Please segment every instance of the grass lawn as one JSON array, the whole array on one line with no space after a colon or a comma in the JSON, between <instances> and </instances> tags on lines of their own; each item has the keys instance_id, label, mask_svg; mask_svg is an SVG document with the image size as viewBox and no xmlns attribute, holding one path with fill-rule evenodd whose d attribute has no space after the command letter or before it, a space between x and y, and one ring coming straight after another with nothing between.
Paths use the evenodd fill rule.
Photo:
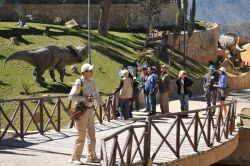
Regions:
<instances>
[{"instance_id":1,"label":"grass lawn","mask_svg":"<svg viewBox=\"0 0 250 166\"><path fill-rule=\"evenodd\" d=\"M99 90L105 92L112 92L118 84L119 80L118 71L122 63L133 64L137 57L138 53L142 50L144 39L144 34L138 33L130 33L110 32L109 36L105 38L99 35L94 29L92 32L92 62L95 66L94 72L95 72L94 76ZM75 46L81 45L87 45L87 30L71 30L69 31L63 26L40 24L28 23L29 27L19 28L15 28L15 23L7 22L0 22L0 63L2 66L4 59L13 53L20 50L28 50L50 45L65 46L70 43ZM64 83L59 82L53 83L49 76L48 70L44 75L46 80L49 84L47 87L40 87L35 81L35 79L32 74L34 69L34 67L22 61L9 61L5 67L0 67L0 99L8 99L12 98L25 97L22 92L24 92L24 87L28 87L29 90L32 96L40 96L43 94L48 94L59 95L68 93L72 84L80 75L72 74L66 66L66 72L67 74L64 79ZM18 37L19 45L15 46L9 42L9 37ZM43 31L47 25L50 27L50 31L49 36L43 36ZM59 74L56 73L57 80L59 80ZM77 64L78 69L80 69L81 64Z\"/></svg>"},{"instance_id":2,"label":"grass lawn","mask_svg":"<svg viewBox=\"0 0 250 166\"><path fill-rule=\"evenodd\" d=\"M33 75L32 75L34 67L23 61L10 61L3 68L3 63L6 57L17 51L34 49L50 45L55 45L63 47L70 43L74 46L82 46L87 45L87 30L68 30L63 26L47 24L28 23L28 27L19 28L15 27L15 22L0 22L0 100L19 98L39 97L43 95L48 95L52 96L61 95L66 95L69 93L72 83L81 76L76 74L71 74L69 67L66 67L66 71L67 75L64 78L64 83L58 82L54 82L50 79L48 71L45 72L44 77L48 84L46 87L42 87L37 84ZM132 32L110 32L107 37L103 37L98 34L96 30L91 31L92 36L91 40L92 54L92 62L95 66L94 71L94 78L96 82L98 90L104 92L113 92L118 85L120 78L118 74L119 68L123 64L133 65L140 56L143 51L143 49L145 34ZM192 77L198 77L202 75L206 72L206 68L192 60L188 58L186 62L188 74L189 72ZM170 75L174 78L178 75L178 71L182 69L183 56L175 53L172 57L172 66L170 69ZM3 106L4 110L7 110L9 116L12 115L17 105L16 104L8 105L7 104ZM18 41L18 45L11 44L9 40L10 37L17 37ZM167 63L168 61L164 56L158 58L158 62L163 63ZM44 36L43 33L46 27L50 27L49 36ZM65 125L68 120L67 115L63 114L63 124ZM35 108L35 104L31 102L29 105ZM56 72L56 79L59 80L59 74ZM25 90L30 93L28 95L24 94ZM5 124L7 123L0 120L0 124ZM80 69L81 64L77 64L78 69ZM18 114L16 120L18 126Z\"/></svg>"}]
</instances>

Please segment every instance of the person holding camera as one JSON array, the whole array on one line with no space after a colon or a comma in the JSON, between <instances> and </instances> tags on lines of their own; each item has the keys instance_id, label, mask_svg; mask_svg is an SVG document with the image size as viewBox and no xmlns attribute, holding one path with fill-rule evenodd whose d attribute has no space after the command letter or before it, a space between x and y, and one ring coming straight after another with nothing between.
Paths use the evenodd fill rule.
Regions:
<instances>
[{"instance_id":1,"label":"person holding camera","mask_svg":"<svg viewBox=\"0 0 250 166\"><path fill-rule=\"evenodd\" d=\"M77 129L77 134L73 151L71 158L69 162L74 164L76 165L80 165L84 164L81 160L84 145L86 136L87 136L88 142L88 156L85 162L88 163L98 163L101 161L97 157L95 149L96 149L95 125L94 118L94 113L95 115L93 104L94 106L94 100L96 100L99 105L105 107L105 103L102 100L96 88L95 82L92 77L93 75L93 70L94 66L89 64L83 64L81 68L81 72L82 74L81 78L76 80L69 94L69 99L74 102L75 102L76 107L78 105L83 105L87 108L84 113L84 114L79 117L74 121L76 129Z\"/></svg>"},{"instance_id":2,"label":"person holding camera","mask_svg":"<svg viewBox=\"0 0 250 166\"><path fill-rule=\"evenodd\" d=\"M190 87L193 83L193 81L187 77L186 71L182 70L179 73L179 79L177 79L176 83L178 87L178 93L181 105L181 110L182 112L187 111L189 111L189 89ZM185 116L187 116L186 114Z\"/></svg>"}]
</instances>

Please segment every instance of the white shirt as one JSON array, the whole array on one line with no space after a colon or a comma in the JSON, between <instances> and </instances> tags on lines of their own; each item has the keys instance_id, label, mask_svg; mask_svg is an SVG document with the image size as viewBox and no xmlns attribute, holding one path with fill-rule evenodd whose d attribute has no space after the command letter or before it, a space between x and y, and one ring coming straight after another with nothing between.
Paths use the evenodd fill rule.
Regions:
<instances>
[{"instance_id":1,"label":"white shirt","mask_svg":"<svg viewBox=\"0 0 250 166\"><path fill-rule=\"evenodd\" d=\"M87 80L82 76L81 78L76 80L74 83L72 88L69 94L68 98L73 101L77 103L79 103L83 102L85 105L90 107L93 106L93 102L89 102L85 99L90 95L92 95L99 105L104 105L104 103L101 98L98 91L96 90L96 86L94 80L92 78ZM83 91L82 95L80 94L81 88L81 81L83 86Z\"/></svg>"}]
</instances>

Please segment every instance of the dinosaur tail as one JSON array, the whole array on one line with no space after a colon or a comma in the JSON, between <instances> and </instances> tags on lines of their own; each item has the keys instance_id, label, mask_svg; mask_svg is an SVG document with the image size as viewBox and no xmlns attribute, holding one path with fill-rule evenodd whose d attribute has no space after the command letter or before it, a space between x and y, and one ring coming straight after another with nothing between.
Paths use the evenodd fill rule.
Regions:
<instances>
[{"instance_id":1,"label":"dinosaur tail","mask_svg":"<svg viewBox=\"0 0 250 166\"><path fill-rule=\"evenodd\" d=\"M8 61L15 60L20 60L28 62L30 62L30 57L27 51L20 51L16 52L11 55L5 59L3 66L5 66L5 65Z\"/></svg>"}]
</instances>

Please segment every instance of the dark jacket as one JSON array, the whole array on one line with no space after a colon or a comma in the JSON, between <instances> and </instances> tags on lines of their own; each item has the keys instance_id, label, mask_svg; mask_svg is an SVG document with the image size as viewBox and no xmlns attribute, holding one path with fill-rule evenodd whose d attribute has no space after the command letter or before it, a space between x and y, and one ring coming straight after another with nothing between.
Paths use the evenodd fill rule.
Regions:
<instances>
[{"instance_id":1,"label":"dark jacket","mask_svg":"<svg viewBox=\"0 0 250 166\"><path fill-rule=\"evenodd\" d=\"M162 73L161 75L158 84L159 82L159 91L160 93L169 92L170 90L170 75L169 77L168 73Z\"/></svg>"},{"instance_id":2,"label":"dark jacket","mask_svg":"<svg viewBox=\"0 0 250 166\"><path fill-rule=\"evenodd\" d=\"M217 72L212 73L214 74L208 73L204 76L204 82L203 86L205 91L209 90L210 91L215 90L218 88L214 87L213 88L214 84L218 84L219 76L217 73Z\"/></svg>"},{"instance_id":3,"label":"dark jacket","mask_svg":"<svg viewBox=\"0 0 250 166\"><path fill-rule=\"evenodd\" d=\"M188 89L193 83L193 81L186 77L184 79L184 95L188 94ZM181 79L178 79L176 82L176 83L178 87L178 93L180 96L181 92Z\"/></svg>"}]
</instances>

